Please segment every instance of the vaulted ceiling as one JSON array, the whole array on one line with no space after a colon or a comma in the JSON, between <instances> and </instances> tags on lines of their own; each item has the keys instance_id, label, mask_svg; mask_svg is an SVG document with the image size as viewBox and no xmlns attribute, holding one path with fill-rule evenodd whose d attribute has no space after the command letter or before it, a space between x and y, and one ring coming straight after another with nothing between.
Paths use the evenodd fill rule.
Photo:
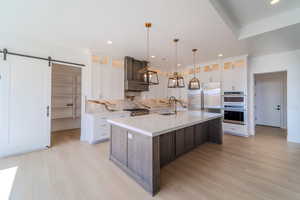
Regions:
<instances>
[{"instance_id":1,"label":"vaulted ceiling","mask_svg":"<svg viewBox=\"0 0 300 200\"><path fill-rule=\"evenodd\" d=\"M282 0L274 6L269 6L269 0L238 1L234 0L154 0L150 1L146 0L91 0L87 1L77 0L70 1L66 0L51 0L43 1L29 0L25 1L9 0L2 4L0 8L1 27L0 32L0 48L17 38L38 43L45 43L51 45L82 49L90 49L94 54L109 55L118 58L128 55L141 59L145 57L146 37L144 22L151 21L153 25L150 36L151 55L156 55L152 62L158 65L171 66L174 59L174 45L171 40L175 37L181 39L179 43L179 62L183 65L191 64L193 47L199 49L199 62L217 59L217 54L222 53L226 57L244 54L258 55L300 48L299 36L300 32L300 16L297 12L300 6L300 0ZM265 29L261 24L271 20L281 19L280 23L267 24ZM167 58L169 63L162 62L162 58ZM112 44L108 45L106 40L111 40Z\"/></svg>"}]
</instances>

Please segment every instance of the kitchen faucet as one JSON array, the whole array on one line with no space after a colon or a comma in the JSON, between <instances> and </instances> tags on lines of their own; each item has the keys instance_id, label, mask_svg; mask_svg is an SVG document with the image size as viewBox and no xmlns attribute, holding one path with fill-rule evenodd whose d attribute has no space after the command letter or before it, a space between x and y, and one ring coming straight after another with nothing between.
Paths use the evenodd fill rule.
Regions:
<instances>
[{"instance_id":1,"label":"kitchen faucet","mask_svg":"<svg viewBox=\"0 0 300 200\"><path fill-rule=\"evenodd\" d=\"M172 107L172 103L176 104L174 106L174 113L177 114L177 105L178 99L177 101L176 97L172 96L170 97L169 98L169 103Z\"/></svg>"}]
</instances>

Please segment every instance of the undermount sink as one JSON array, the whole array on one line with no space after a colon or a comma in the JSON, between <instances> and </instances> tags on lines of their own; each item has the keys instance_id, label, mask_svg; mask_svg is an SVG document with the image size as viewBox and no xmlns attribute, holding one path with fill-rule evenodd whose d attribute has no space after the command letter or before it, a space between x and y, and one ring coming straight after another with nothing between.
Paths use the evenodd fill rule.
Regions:
<instances>
[{"instance_id":1,"label":"undermount sink","mask_svg":"<svg viewBox=\"0 0 300 200\"><path fill-rule=\"evenodd\" d=\"M160 113L160 115L175 115L177 113L173 112L168 112L164 113Z\"/></svg>"}]
</instances>

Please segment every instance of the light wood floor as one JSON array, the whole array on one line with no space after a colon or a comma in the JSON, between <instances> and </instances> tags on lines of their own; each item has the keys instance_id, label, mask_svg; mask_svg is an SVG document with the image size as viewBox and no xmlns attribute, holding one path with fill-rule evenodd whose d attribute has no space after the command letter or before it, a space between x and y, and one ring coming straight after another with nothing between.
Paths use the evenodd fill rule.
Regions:
<instances>
[{"instance_id":1,"label":"light wood floor","mask_svg":"<svg viewBox=\"0 0 300 200\"><path fill-rule=\"evenodd\" d=\"M11 199L24 200L54 200L58 199L65 200L108 200L112 199L123 200L168 199L172 200L179 199L226 199L230 200L261 199L277 200L300 199L300 145L286 143L284 132L279 129L264 127L257 127L257 137L245 138L225 135L224 145L206 144L185 155L162 169L161 174L161 191L153 198L118 168L108 160L109 142L95 145L90 145L79 141L78 130L65 133L57 133L53 135L53 147L47 150L0 160L0 170L18 166L17 172L11 193Z\"/></svg>"}]
</instances>

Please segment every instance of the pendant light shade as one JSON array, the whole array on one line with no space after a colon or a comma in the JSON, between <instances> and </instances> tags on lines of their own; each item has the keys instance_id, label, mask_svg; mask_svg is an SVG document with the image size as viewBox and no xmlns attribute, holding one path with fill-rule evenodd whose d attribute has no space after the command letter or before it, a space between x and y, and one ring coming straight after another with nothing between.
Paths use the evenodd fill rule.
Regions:
<instances>
[{"instance_id":1,"label":"pendant light shade","mask_svg":"<svg viewBox=\"0 0 300 200\"><path fill-rule=\"evenodd\" d=\"M147 30L147 67L146 65L142 71L142 72L144 75L144 82L149 85L157 85L159 84L158 73L156 71L150 70L149 64L150 66L149 51L149 37L150 29L152 26L153 25L149 22L147 22L146 21L145 26Z\"/></svg>"},{"instance_id":2,"label":"pendant light shade","mask_svg":"<svg viewBox=\"0 0 300 200\"><path fill-rule=\"evenodd\" d=\"M158 75L156 71L154 71L147 69L144 73L144 80L147 84L152 85L158 85L159 83Z\"/></svg>"},{"instance_id":3,"label":"pendant light shade","mask_svg":"<svg viewBox=\"0 0 300 200\"><path fill-rule=\"evenodd\" d=\"M196 78L196 55L197 49L193 49L192 52L193 52L193 56L194 70L193 69L194 73L194 77L189 81L189 85L188 89L191 90L196 90L200 89L200 83L199 79Z\"/></svg>"},{"instance_id":4,"label":"pendant light shade","mask_svg":"<svg viewBox=\"0 0 300 200\"><path fill-rule=\"evenodd\" d=\"M170 77L169 75L168 84L168 88L184 88L185 86L184 77L178 72L174 72ZM178 67L178 62L177 64L178 56L178 49L177 44L179 41L179 39L174 39L175 47L176 54L175 55L175 69L179 68Z\"/></svg>"},{"instance_id":5,"label":"pendant light shade","mask_svg":"<svg viewBox=\"0 0 300 200\"><path fill-rule=\"evenodd\" d=\"M168 88L184 88L185 86L183 75L182 77L178 72L174 72L169 78L168 81Z\"/></svg>"}]
</instances>

